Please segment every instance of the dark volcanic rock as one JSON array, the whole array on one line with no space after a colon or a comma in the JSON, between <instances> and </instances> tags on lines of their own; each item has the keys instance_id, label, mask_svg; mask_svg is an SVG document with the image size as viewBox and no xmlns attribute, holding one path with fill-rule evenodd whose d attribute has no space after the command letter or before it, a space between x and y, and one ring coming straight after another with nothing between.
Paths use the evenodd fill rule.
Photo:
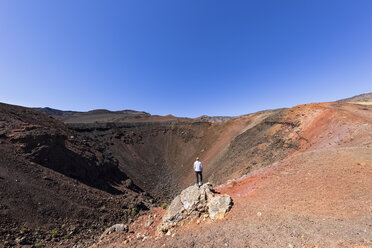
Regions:
<instances>
[{"instance_id":1,"label":"dark volcanic rock","mask_svg":"<svg viewBox=\"0 0 372 248\"><path fill-rule=\"evenodd\" d=\"M48 115L55 116L62 116L73 115L81 112L73 111L64 111L47 107L43 108L31 108L37 111Z\"/></svg>"},{"instance_id":2,"label":"dark volcanic rock","mask_svg":"<svg viewBox=\"0 0 372 248\"><path fill-rule=\"evenodd\" d=\"M49 108L32 108L35 110L49 115L64 122L69 123L106 123L122 121L135 120L141 120L149 118L151 115L143 111L126 110L116 111L110 111L105 109L101 109L93 110L86 112L69 111L65 111Z\"/></svg>"},{"instance_id":3,"label":"dark volcanic rock","mask_svg":"<svg viewBox=\"0 0 372 248\"><path fill-rule=\"evenodd\" d=\"M15 240L18 245L47 244L46 247L55 247L54 242L62 242L67 247L71 247L68 243L81 242L89 244L92 240L92 236L101 234L106 226L116 224L118 220L122 222L129 222L129 220L152 206L152 199L132 182L130 188L125 186L125 181L129 179L118 167L118 161L104 147L100 150L100 145L86 138L71 130L63 123L47 115L26 108L4 104L0 104L0 230L0 244L14 245ZM135 214L131 208L136 208Z\"/></svg>"}]
</instances>

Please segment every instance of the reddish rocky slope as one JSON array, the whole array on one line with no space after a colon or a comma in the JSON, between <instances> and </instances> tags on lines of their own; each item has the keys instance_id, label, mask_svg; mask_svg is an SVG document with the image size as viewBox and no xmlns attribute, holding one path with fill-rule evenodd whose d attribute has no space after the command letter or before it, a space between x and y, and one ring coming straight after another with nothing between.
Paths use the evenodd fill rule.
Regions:
<instances>
[{"instance_id":1,"label":"reddish rocky slope","mask_svg":"<svg viewBox=\"0 0 372 248\"><path fill-rule=\"evenodd\" d=\"M217 161L206 166L208 177L223 181L223 177L218 175L219 171L229 172L230 168L234 168L225 178L242 175L248 164L252 166L246 175L219 186L216 190L231 195L235 204L227 218L218 221L197 223L181 227L169 236L157 238L148 231L149 236L144 239L137 232L146 233L146 225L133 225L130 230L135 233L123 233L115 234L93 247L372 247L372 190L372 107L343 103L320 103L303 105L273 113L265 113L272 117L251 127L248 120L243 132L231 139L230 143ZM262 142L258 142L252 133L252 127L261 138ZM261 169L252 171L257 164L268 165ZM258 116L245 116L246 120ZM210 158L214 158L219 154L215 152ZM251 142L257 142L255 146L251 147Z\"/></svg>"},{"instance_id":2,"label":"reddish rocky slope","mask_svg":"<svg viewBox=\"0 0 372 248\"><path fill-rule=\"evenodd\" d=\"M57 120L24 108L1 104L0 143L1 154L0 183L2 189L0 214L2 221L1 238L10 244L19 236L27 236L33 243L52 238L47 229L36 235L16 235L24 225L26 233L35 232L34 226L48 226L49 230L60 226L69 227L60 231L56 242L48 244L69 246L75 242L97 238L105 225L129 221L137 211L151 205L143 190L158 199L158 204L169 201L185 187L195 182L191 164L197 155L204 162L204 178L216 185L231 181L217 189L231 195L236 203L226 220L181 228L173 237L165 237L155 241L154 237L144 242L135 239L125 244L127 237L134 237L144 225L134 224L132 234L121 233L112 244L121 246L160 247L165 243L169 247L200 246L253 246L267 246L274 243L277 247L322 245L327 246L352 246L369 244L371 235L368 231L370 219L370 180L372 117L372 106L364 106L345 103L320 103L301 105L293 108L259 112L221 122L211 122L205 119L189 119L172 117L149 116L137 118L117 116L113 119L101 112L86 116L82 122L77 118L67 126ZM344 226L338 232L330 232L339 225ZM99 114L100 122L95 121L95 114ZM68 230L72 226L78 235ZM110 247L110 237L105 244Z\"/></svg>"}]
</instances>

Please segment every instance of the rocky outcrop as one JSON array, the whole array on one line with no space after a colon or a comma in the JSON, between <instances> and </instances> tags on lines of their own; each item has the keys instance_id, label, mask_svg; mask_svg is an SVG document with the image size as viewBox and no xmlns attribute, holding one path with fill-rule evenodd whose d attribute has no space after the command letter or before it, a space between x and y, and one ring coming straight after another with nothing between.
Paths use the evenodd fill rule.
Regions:
<instances>
[{"instance_id":1,"label":"rocky outcrop","mask_svg":"<svg viewBox=\"0 0 372 248\"><path fill-rule=\"evenodd\" d=\"M196 120L200 120L202 121L215 123L218 122L223 122L236 118L236 115L235 117L233 116L211 116L203 115L197 118L196 119Z\"/></svg>"},{"instance_id":2,"label":"rocky outcrop","mask_svg":"<svg viewBox=\"0 0 372 248\"><path fill-rule=\"evenodd\" d=\"M226 195L222 195L222 196L213 197L209 199L207 206L208 206L208 210L209 218L213 219L214 220L223 218L230 209L232 205L232 200L230 196Z\"/></svg>"},{"instance_id":3,"label":"rocky outcrop","mask_svg":"<svg viewBox=\"0 0 372 248\"><path fill-rule=\"evenodd\" d=\"M101 235L100 239L102 239L108 235L115 232L123 231L127 232L128 230L128 226L124 224L116 224L106 229L102 235Z\"/></svg>"},{"instance_id":4,"label":"rocky outcrop","mask_svg":"<svg viewBox=\"0 0 372 248\"><path fill-rule=\"evenodd\" d=\"M201 186L200 188L196 185L191 186L182 191L181 194L174 198L163 217L162 221L159 225L157 230L158 236L167 233L171 229L176 226L182 225L197 218L211 219L214 220L223 218L231 208L233 204L231 197L227 195L217 195L210 183L208 183Z\"/></svg>"}]
</instances>

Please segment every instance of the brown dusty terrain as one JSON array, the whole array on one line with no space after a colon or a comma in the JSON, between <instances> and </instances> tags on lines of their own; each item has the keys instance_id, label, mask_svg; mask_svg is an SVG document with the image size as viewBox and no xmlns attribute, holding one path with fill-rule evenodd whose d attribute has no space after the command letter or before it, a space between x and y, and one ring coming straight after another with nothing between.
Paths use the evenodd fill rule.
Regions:
<instances>
[{"instance_id":1,"label":"brown dusty terrain","mask_svg":"<svg viewBox=\"0 0 372 248\"><path fill-rule=\"evenodd\" d=\"M217 141L226 135L230 141L221 141L214 145L220 148L213 152L213 146L204 155L207 162L218 156L215 162L206 165L205 174L211 179L215 178L218 183L235 176L237 178L215 188L218 192L230 194L234 201L234 206L225 219L216 221L203 221L199 224L193 223L176 229L169 236L155 237L152 231L156 226L160 213L150 213L131 226L128 233L124 232L113 234L92 247L100 247L372 247L372 106L363 106L345 103L321 103L301 105L290 109L264 113L267 117L258 114L265 121L258 121L256 125L251 124L258 116L243 116L243 128L238 131L222 131L218 133ZM193 179L190 172L185 181ZM147 225L149 219L154 219L154 223ZM222 125L228 125L235 120L231 120ZM217 151L223 151L221 156Z\"/></svg>"},{"instance_id":2,"label":"brown dusty terrain","mask_svg":"<svg viewBox=\"0 0 372 248\"><path fill-rule=\"evenodd\" d=\"M52 247L59 246L70 247L75 243L89 245L97 235L101 234L106 227L119 222L127 222L140 212L152 206L152 200L147 196L122 172L118 168L117 161L107 152L101 151L93 141L82 138L77 134L68 129L64 124L48 116L26 108L4 104L0 104L0 247L7 247L17 245L32 245Z\"/></svg>"},{"instance_id":3,"label":"brown dusty terrain","mask_svg":"<svg viewBox=\"0 0 372 248\"><path fill-rule=\"evenodd\" d=\"M142 112L108 112L104 110L67 115L70 121L67 125L55 119L29 109L0 103L0 244L6 247L22 243L52 247L72 247L77 244L84 248L96 241L95 247L370 247L372 240L371 228L372 218L371 188L372 142L372 106L336 102L300 105L289 109L270 110L235 118L206 118L190 119L171 116L152 116ZM212 222L193 223L175 230L171 235L160 238L154 237L156 227L165 211L157 207L137 219L153 202L149 194L157 200L156 205L168 202L184 188L194 183L192 164L197 155L204 163L204 181L211 181L219 192L231 194L235 204L230 214L223 220ZM104 228L117 223L131 224L128 232L116 233L99 242L99 237Z\"/></svg>"}]
</instances>

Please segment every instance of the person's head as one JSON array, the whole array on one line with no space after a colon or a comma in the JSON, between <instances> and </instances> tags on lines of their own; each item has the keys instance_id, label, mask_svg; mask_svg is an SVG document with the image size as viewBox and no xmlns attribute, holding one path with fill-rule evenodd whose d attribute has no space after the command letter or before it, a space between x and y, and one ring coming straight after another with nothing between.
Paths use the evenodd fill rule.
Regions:
<instances>
[{"instance_id":1,"label":"person's head","mask_svg":"<svg viewBox=\"0 0 372 248\"><path fill-rule=\"evenodd\" d=\"M196 160L199 161L199 157L197 157Z\"/></svg>"}]
</instances>

